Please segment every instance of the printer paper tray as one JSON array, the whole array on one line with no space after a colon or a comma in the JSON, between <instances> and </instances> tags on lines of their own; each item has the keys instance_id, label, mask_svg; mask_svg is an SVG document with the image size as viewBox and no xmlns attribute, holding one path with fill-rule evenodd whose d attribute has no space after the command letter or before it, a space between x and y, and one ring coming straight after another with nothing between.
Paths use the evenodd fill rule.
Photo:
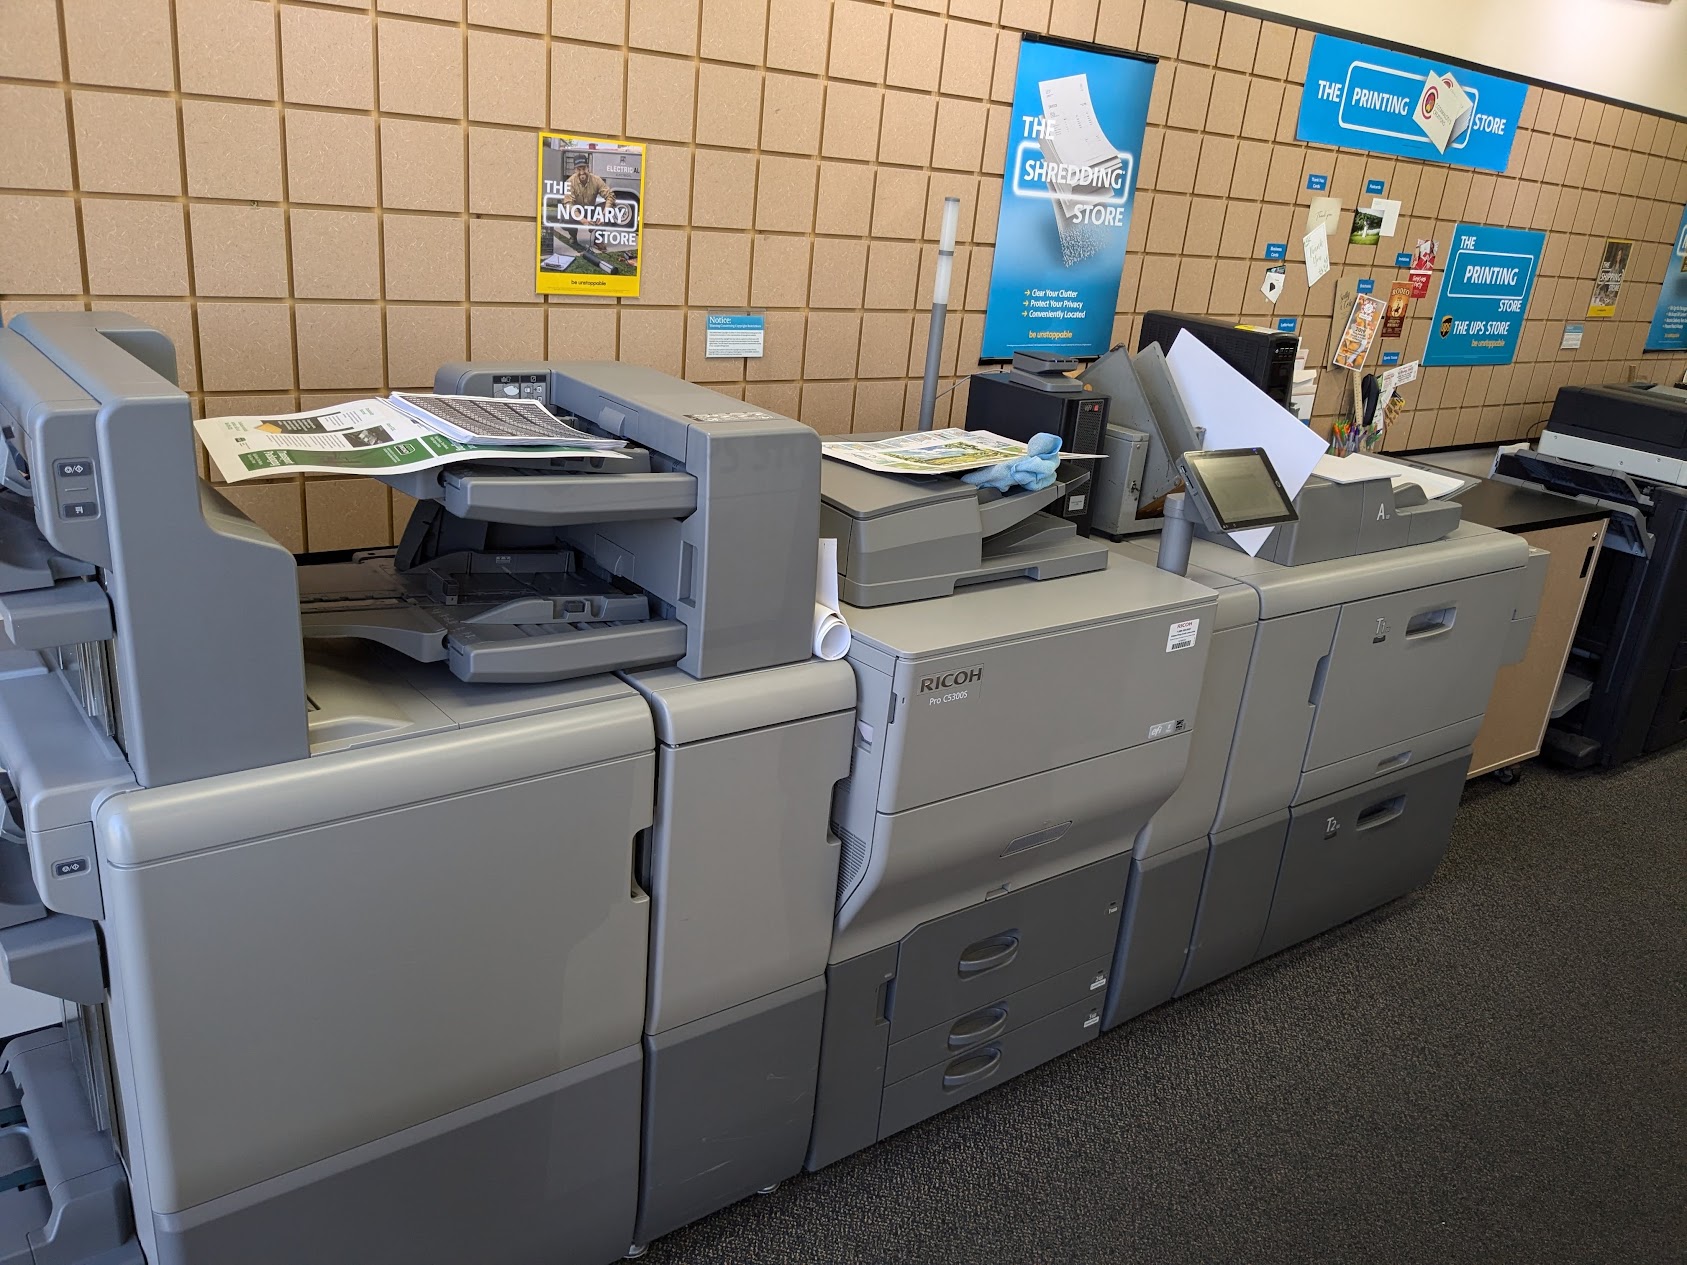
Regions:
<instances>
[{"instance_id":1,"label":"printer paper tray","mask_svg":"<svg viewBox=\"0 0 1687 1265\"><path fill-rule=\"evenodd\" d=\"M447 471L439 478L440 500L449 513L464 519L535 526L577 525L617 521L688 517L697 510L697 478L681 471L620 474L524 474L458 473Z\"/></svg>"},{"instance_id":2,"label":"printer paper tray","mask_svg":"<svg viewBox=\"0 0 1687 1265\"><path fill-rule=\"evenodd\" d=\"M686 627L677 620L651 618L651 598L619 583L569 571L525 571L504 564L433 575L426 569L397 571L390 553L378 551L346 561L300 567L301 633L308 638L350 637L376 642L424 663L444 662L463 681L497 683L543 683L610 671L666 665L684 657L687 641ZM438 601L437 586L447 586L457 601ZM475 555L491 563L496 555Z\"/></svg>"},{"instance_id":3,"label":"printer paper tray","mask_svg":"<svg viewBox=\"0 0 1687 1265\"><path fill-rule=\"evenodd\" d=\"M680 621L665 619L590 624L565 622L476 624L469 622L480 608L431 606L395 599L388 601L301 611L301 630L306 638L348 637L377 642L423 663L446 662L457 677L469 682L534 683L567 679L608 671L674 663L685 654L686 630Z\"/></svg>"}]
</instances>

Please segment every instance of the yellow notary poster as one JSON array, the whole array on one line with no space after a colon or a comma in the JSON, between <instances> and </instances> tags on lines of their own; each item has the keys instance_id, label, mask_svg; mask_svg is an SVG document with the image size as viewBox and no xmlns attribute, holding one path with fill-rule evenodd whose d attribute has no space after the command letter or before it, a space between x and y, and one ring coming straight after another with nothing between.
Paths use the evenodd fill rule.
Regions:
<instances>
[{"instance_id":1,"label":"yellow notary poster","mask_svg":"<svg viewBox=\"0 0 1687 1265\"><path fill-rule=\"evenodd\" d=\"M536 289L537 293L635 297L639 292L645 145L610 139L540 133L538 151L536 233Z\"/></svg>"}]
</instances>

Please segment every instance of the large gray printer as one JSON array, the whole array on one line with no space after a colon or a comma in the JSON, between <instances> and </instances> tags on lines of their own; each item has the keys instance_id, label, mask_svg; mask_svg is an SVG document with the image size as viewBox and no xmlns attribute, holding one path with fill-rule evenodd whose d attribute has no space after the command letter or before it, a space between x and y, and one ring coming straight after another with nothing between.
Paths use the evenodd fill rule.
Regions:
<instances>
[{"instance_id":1,"label":"large gray printer","mask_svg":"<svg viewBox=\"0 0 1687 1265\"><path fill-rule=\"evenodd\" d=\"M1134 837L1184 777L1216 600L1208 589L1076 536L1074 525L1045 511L1064 489L1000 495L949 477L918 479L880 474L828 459L822 467L822 535L837 538L840 580L859 698L853 766L834 797L833 822L844 847L828 979L820 1084L809 1166L817 1169L1062 1053L1098 1034Z\"/></svg>"},{"instance_id":2,"label":"large gray printer","mask_svg":"<svg viewBox=\"0 0 1687 1265\"><path fill-rule=\"evenodd\" d=\"M827 830L829 796L850 759L854 688L847 666L809 661L819 454L807 428L658 374L605 365L448 366L441 386L488 393L513 374L548 403L632 442L632 460L454 467L408 486L423 501L404 548L302 565L196 476L190 414L167 338L126 316L82 313L19 316L0 335L0 416L8 440L0 526L0 745L9 823L0 850L0 958L9 981L66 1000L65 1024L15 1038L0 1053L0 1141L10 1162L0 1198L0 1261L46 1265L410 1265L595 1263L801 1168L810 1130L838 846Z\"/></svg>"},{"instance_id":3,"label":"large gray printer","mask_svg":"<svg viewBox=\"0 0 1687 1265\"><path fill-rule=\"evenodd\" d=\"M1426 883L1446 852L1470 754L1498 668L1523 656L1532 627L1548 556L1512 535L1461 522L1459 506L1383 478L1340 484L1314 475L1294 500L1299 520L1276 527L1254 558L1223 534L1197 529L1187 574L1218 593L1207 666L1195 726L1189 776L1136 840L1104 1020L1108 1028L1403 895ZM1157 558L1157 539L1143 536L1113 546L1121 555L1149 562ZM1176 447L1155 425L1153 409L1143 413L1157 446Z\"/></svg>"}]
</instances>

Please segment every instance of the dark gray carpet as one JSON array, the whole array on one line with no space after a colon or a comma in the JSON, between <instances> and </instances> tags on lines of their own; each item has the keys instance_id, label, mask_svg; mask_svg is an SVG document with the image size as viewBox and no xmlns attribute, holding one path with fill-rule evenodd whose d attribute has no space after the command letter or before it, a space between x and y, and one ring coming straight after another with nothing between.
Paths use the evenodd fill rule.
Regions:
<instances>
[{"instance_id":1,"label":"dark gray carpet","mask_svg":"<svg viewBox=\"0 0 1687 1265\"><path fill-rule=\"evenodd\" d=\"M1687 748L1607 773L1566 774L1532 764L1516 788L1480 781L1468 787L1449 857L1424 892L1134 1021L1071 1054L816 1174L798 1178L654 1244L647 1265L784 1265L788 1262L982 1264L1233 1262L1667 1262L1687 1257Z\"/></svg>"}]
</instances>

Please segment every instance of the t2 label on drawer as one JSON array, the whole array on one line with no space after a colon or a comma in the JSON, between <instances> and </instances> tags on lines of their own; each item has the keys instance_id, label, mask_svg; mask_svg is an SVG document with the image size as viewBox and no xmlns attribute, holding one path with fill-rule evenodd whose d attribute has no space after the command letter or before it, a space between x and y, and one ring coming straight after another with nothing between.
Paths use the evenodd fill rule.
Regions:
<instances>
[{"instance_id":1,"label":"t2 label on drawer","mask_svg":"<svg viewBox=\"0 0 1687 1265\"><path fill-rule=\"evenodd\" d=\"M1166 649L1168 653L1192 647L1196 645L1200 619L1173 622L1169 628Z\"/></svg>"}]
</instances>

